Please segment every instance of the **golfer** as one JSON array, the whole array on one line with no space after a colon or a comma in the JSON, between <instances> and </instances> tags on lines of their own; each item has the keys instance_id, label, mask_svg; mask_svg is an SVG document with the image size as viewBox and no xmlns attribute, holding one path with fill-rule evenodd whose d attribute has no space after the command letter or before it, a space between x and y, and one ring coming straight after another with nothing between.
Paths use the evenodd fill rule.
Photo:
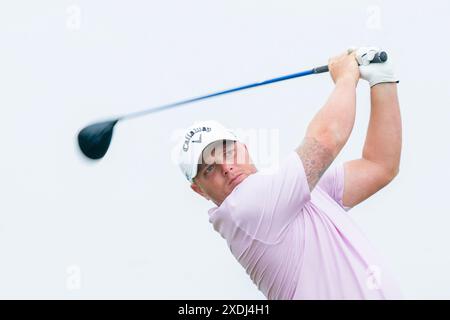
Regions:
<instances>
[{"instance_id":1,"label":"golfer","mask_svg":"<svg viewBox=\"0 0 450 320\"><path fill-rule=\"evenodd\" d=\"M213 227L225 239L232 253L261 292L269 299L401 299L401 294L381 257L377 253L347 212L391 182L399 172L402 138L401 118L397 94L397 81L390 58L386 63L369 63L379 49L375 47L361 47L329 59L328 65L334 88L327 101L310 122L300 146L286 157L275 173L262 173L257 170L247 148L234 133L215 121L198 122L188 128L179 144L179 166L195 192L216 205L207 212ZM330 166L348 140L355 122L356 88L360 78L369 81L371 100L370 121L361 158Z\"/></svg>"}]
</instances>

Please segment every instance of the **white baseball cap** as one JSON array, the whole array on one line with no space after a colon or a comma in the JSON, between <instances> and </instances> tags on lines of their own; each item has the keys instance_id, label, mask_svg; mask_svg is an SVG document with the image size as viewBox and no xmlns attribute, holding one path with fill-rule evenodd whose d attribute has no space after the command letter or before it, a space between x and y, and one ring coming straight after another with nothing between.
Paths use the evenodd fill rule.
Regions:
<instances>
[{"instance_id":1,"label":"white baseball cap","mask_svg":"<svg viewBox=\"0 0 450 320\"><path fill-rule=\"evenodd\" d=\"M177 162L182 172L188 180L192 183L194 178L197 174L197 167L201 158L200 158L204 149L211 143L221 140L225 140L240 141L235 133L216 121L212 120L207 121L202 121L196 122L185 130L183 136L177 146L179 150Z\"/></svg>"}]
</instances>

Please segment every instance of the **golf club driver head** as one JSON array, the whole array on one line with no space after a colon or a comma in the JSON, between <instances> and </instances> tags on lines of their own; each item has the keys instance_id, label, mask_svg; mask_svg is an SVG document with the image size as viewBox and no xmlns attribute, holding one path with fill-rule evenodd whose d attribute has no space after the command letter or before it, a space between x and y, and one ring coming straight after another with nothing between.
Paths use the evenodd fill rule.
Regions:
<instances>
[{"instance_id":1,"label":"golf club driver head","mask_svg":"<svg viewBox=\"0 0 450 320\"><path fill-rule=\"evenodd\" d=\"M115 120L95 123L84 128L78 133L78 141L79 147L83 154L88 158L92 160L97 160L103 158L107 151L110 145L113 133L114 127L119 120L117 119Z\"/></svg>"}]
</instances>

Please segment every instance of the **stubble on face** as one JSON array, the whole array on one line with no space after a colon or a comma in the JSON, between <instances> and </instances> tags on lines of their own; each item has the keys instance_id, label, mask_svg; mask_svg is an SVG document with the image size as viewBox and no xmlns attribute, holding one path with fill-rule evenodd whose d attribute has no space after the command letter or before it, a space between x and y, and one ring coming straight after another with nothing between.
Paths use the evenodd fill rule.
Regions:
<instances>
[{"instance_id":1,"label":"stubble on face","mask_svg":"<svg viewBox=\"0 0 450 320\"><path fill-rule=\"evenodd\" d=\"M257 172L256 168L252 162L246 146L238 142L223 141L223 144L219 142L209 148L206 153L202 155L201 163L198 164L198 169L196 177L194 181L197 185L216 205L220 205L223 201L234 189L238 185L250 175ZM223 173L223 163L230 167L225 176ZM215 157L216 152L221 155L225 155L225 157ZM231 147L232 149L232 159L226 157L230 154ZM236 178L231 184L232 178Z\"/></svg>"}]
</instances>

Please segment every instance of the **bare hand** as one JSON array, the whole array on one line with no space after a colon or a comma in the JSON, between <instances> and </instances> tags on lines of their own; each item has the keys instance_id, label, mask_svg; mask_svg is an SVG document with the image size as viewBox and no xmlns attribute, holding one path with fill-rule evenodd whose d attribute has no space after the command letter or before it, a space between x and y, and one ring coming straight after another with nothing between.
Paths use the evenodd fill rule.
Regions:
<instances>
[{"instance_id":1,"label":"bare hand","mask_svg":"<svg viewBox=\"0 0 450 320\"><path fill-rule=\"evenodd\" d=\"M360 75L358 64L355 57L355 52L349 54L346 52L342 54L331 58L330 58L328 62L329 71L334 83L336 83L342 80L350 80L354 82L355 86L358 82Z\"/></svg>"}]
</instances>

